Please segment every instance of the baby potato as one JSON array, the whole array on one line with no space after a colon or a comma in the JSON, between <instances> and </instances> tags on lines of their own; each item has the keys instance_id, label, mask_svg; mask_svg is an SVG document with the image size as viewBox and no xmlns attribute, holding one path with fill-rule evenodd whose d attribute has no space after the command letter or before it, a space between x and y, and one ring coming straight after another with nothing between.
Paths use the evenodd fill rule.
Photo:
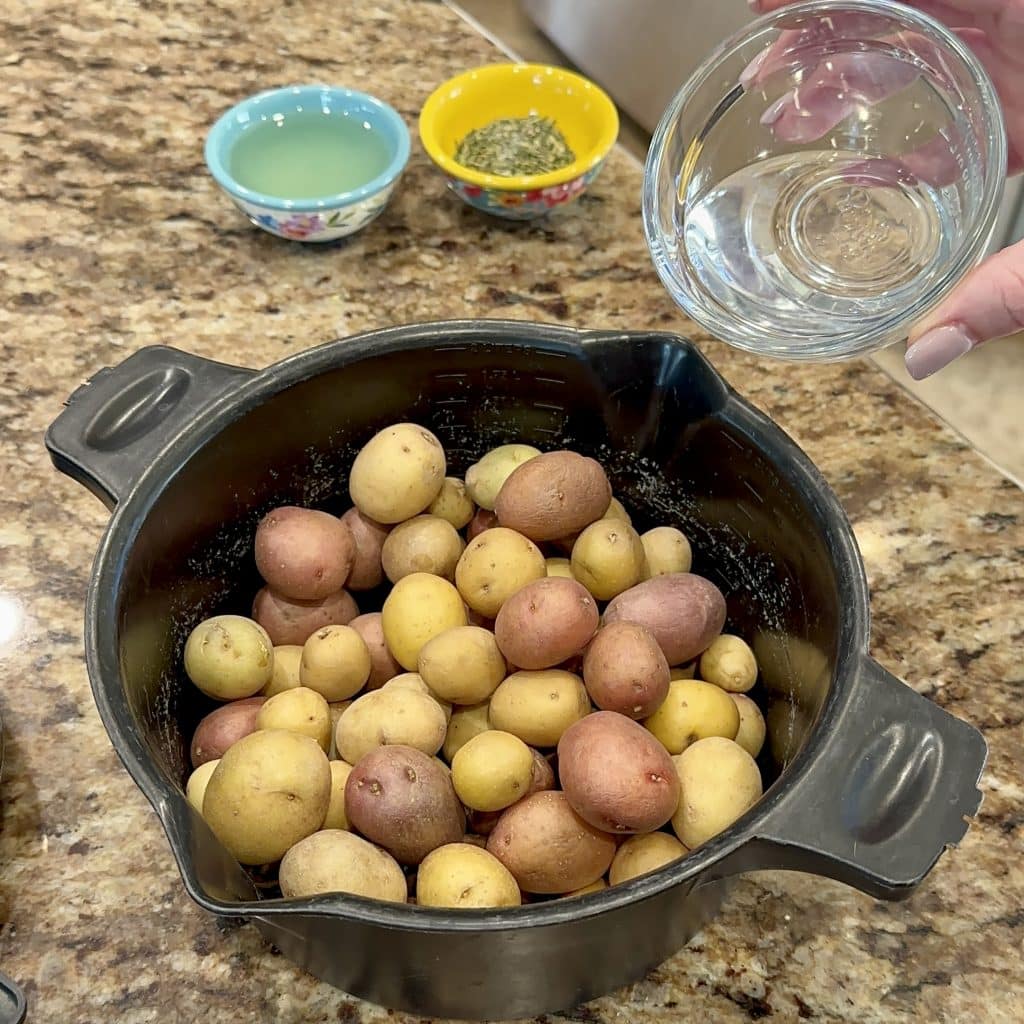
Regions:
<instances>
[{"instance_id":1,"label":"baby potato","mask_svg":"<svg viewBox=\"0 0 1024 1024\"><path fill-rule=\"evenodd\" d=\"M584 587L574 580L545 577L529 583L510 597L499 610L495 621L494 636L502 654L518 668L532 670L554 667L583 650L597 630L600 618L596 603Z\"/></svg>"},{"instance_id":2,"label":"baby potato","mask_svg":"<svg viewBox=\"0 0 1024 1024\"><path fill-rule=\"evenodd\" d=\"M528 748L531 754L532 766L530 781L525 791L521 792L518 799L522 799L536 792L556 789L555 773L548 759L538 751L532 748ZM504 808L495 811L482 811L472 810L469 814L472 831L484 836L489 835L503 812Z\"/></svg>"},{"instance_id":3,"label":"baby potato","mask_svg":"<svg viewBox=\"0 0 1024 1024\"><path fill-rule=\"evenodd\" d=\"M505 866L485 849L463 842L443 845L429 853L419 866L416 882L416 899L419 906L462 908L476 908L520 906L521 894L514 878Z\"/></svg>"},{"instance_id":4,"label":"baby potato","mask_svg":"<svg viewBox=\"0 0 1024 1024\"><path fill-rule=\"evenodd\" d=\"M258 711L266 699L261 696L234 701L217 708L202 719L196 729L191 743L190 756L193 767L197 768L206 762L220 758L227 749L241 738L255 731Z\"/></svg>"},{"instance_id":5,"label":"baby potato","mask_svg":"<svg viewBox=\"0 0 1024 1024\"><path fill-rule=\"evenodd\" d=\"M360 613L353 597L343 589L319 601L308 602L291 600L265 586L257 593L253 603L252 616L266 631L274 645L303 645L310 635L318 629L330 624L347 624Z\"/></svg>"},{"instance_id":6,"label":"baby potato","mask_svg":"<svg viewBox=\"0 0 1024 1024\"><path fill-rule=\"evenodd\" d=\"M616 839L590 825L574 812L562 791L538 792L518 802L504 812L489 837L486 849L505 865L524 892L543 894L567 893L592 884L605 874L616 851Z\"/></svg>"},{"instance_id":7,"label":"baby potato","mask_svg":"<svg viewBox=\"0 0 1024 1024\"><path fill-rule=\"evenodd\" d=\"M547 557L545 561L547 577L551 577L572 579L576 578L572 574L570 559L562 557Z\"/></svg>"},{"instance_id":8,"label":"baby potato","mask_svg":"<svg viewBox=\"0 0 1024 1024\"><path fill-rule=\"evenodd\" d=\"M690 543L681 531L673 527L661 526L647 531L640 536L645 554L645 571L642 579L648 579L672 573L688 573L692 565L692 552Z\"/></svg>"},{"instance_id":9,"label":"baby potato","mask_svg":"<svg viewBox=\"0 0 1024 1024\"><path fill-rule=\"evenodd\" d=\"M332 760L329 765L331 773L331 791L328 807L322 827L324 829L339 829L348 830L350 826L347 817L345 805L345 786L353 767L343 760Z\"/></svg>"},{"instance_id":10,"label":"baby potato","mask_svg":"<svg viewBox=\"0 0 1024 1024\"><path fill-rule=\"evenodd\" d=\"M566 894L561 898L566 899L586 895L602 891L608 888L608 884L602 877L596 881Z\"/></svg>"},{"instance_id":11,"label":"baby potato","mask_svg":"<svg viewBox=\"0 0 1024 1024\"><path fill-rule=\"evenodd\" d=\"M400 423L381 430L357 453L349 477L349 492L353 503L362 514L382 524L399 523L423 512L440 492L445 478L446 460L441 444L435 435L425 428L411 423Z\"/></svg>"},{"instance_id":12,"label":"baby potato","mask_svg":"<svg viewBox=\"0 0 1024 1024\"><path fill-rule=\"evenodd\" d=\"M611 885L618 885L655 870L684 856L688 851L675 837L663 832L650 833L632 836L619 846L609 870L609 881Z\"/></svg>"},{"instance_id":13,"label":"baby potato","mask_svg":"<svg viewBox=\"0 0 1024 1024\"><path fill-rule=\"evenodd\" d=\"M436 759L408 746L392 744L373 749L356 763L346 783L346 809L349 822L362 834L388 851L402 864L419 864L428 853L442 845L460 842L465 830L465 816L448 773Z\"/></svg>"},{"instance_id":14,"label":"baby potato","mask_svg":"<svg viewBox=\"0 0 1024 1024\"><path fill-rule=\"evenodd\" d=\"M497 517L493 511L480 508L475 513L467 527L467 541L471 541L479 534L498 525Z\"/></svg>"},{"instance_id":15,"label":"baby potato","mask_svg":"<svg viewBox=\"0 0 1024 1024\"><path fill-rule=\"evenodd\" d=\"M341 716L353 701L347 700L346 701L334 702L328 703L331 722L331 746L328 753L331 760L335 760L339 757L336 745L336 736L337 724Z\"/></svg>"},{"instance_id":16,"label":"baby potato","mask_svg":"<svg viewBox=\"0 0 1024 1024\"><path fill-rule=\"evenodd\" d=\"M606 519L616 519L632 525L632 521L630 515L620 501L613 496L607 508L599 518Z\"/></svg>"},{"instance_id":17,"label":"baby potato","mask_svg":"<svg viewBox=\"0 0 1024 1024\"><path fill-rule=\"evenodd\" d=\"M281 693L267 700L258 711L255 727L259 730L284 730L309 736L315 740L326 753L331 749L331 718L328 703L322 695L307 687L298 687Z\"/></svg>"},{"instance_id":18,"label":"baby potato","mask_svg":"<svg viewBox=\"0 0 1024 1024\"><path fill-rule=\"evenodd\" d=\"M552 541L583 529L601 518L611 503L611 488L604 470L595 460L571 451L563 450L544 453L518 467L506 479L497 496L494 507L501 525L509 528L537 542Z\"/></svg>"},{"instance_id":19,"label":"baby potato","mask_svg":"<svg viewBox=\"0 0 1024 1024\"><path fill-rule=\"evenodd\" d=\"M531 749L516 736L499 730L488 730L469 740L455 755L452 762L452 780L457 794L465 806L476 811L497 811L509 806L527 793L533 777L534 759Z\"/></svg>"},{"instance_id":20,"label":"baby potato","mask_svg":"<svg viewBox=\"0 0 1024 1024\"><path fill-rule=\"evenodd\" d=\"M670 672L668 664L653 635L644 627L635 623L621 621L610 623L599 630L584 654L582 668L585 686L597 708L620 713L632 719L641 719L651 714L662 704L669 691Z\"/></svg>"},{"instance_id":21,"label":"baby potato","mask_svg":"<svg viewBox=\"0 0 1024 1024\"><path fill-rule=\"evenodd\" d=\"M361 614L347 624L360 635L368 649L371 665L369 677L366 683L368 689L379 689L389 680L402 673L404 669L393 657L387 646L383 631L381 612Z\"/></svg>"},{"instance_id":22,"label":"baby potato","mask_svg":"<svg viewBox=\"0 0 1024 1024\"><path fill-rule=\"evenodd\" d=\"M489 511L494 509L497 496L503 484L510 474L522 464L540 455L540 451L532 446L521 444L508 444L495 448L488 452L476 463L470 467L466 474L465 483L469 496L481 509Z\"/></svg>"},{"instance_id":23,"label":"baby potato","mask_svg":"<svg viewBox=\"0 0 1024 1024\"><path fill-rule=\"evenodd\" d=\"M307 735L283 730L256 731L240 740L224 754L209 780L203 802L203 817L226 848L243 865L261 865L277 862L296 843L319 829L329 806L331 787L331 773L328 759L319 744Z\"/></svg>"},{"instance_id":24,"label":"baby potato","mask_svg":"<svg viewBox=\"0 0 1024 1024\"><path fill-rule=\"evenodd\" d=\"M347 580L355 555L355 543L349 527L336 517L322 511L294 506L284 506L267 513L257 527L254 546L256 564L261 576L276 592L293 600L320 600L339 590Z\"/></svg>"},{"instance_id":25,"label":"baby potato","mask_svg":"<svg viewBox=\"0 0 1024 1024\"><path fill-rule=\"evenodd\" d=\"M616 519L600 519L585 528L572 547L571 566L574 577L598 600L610 600L640 582L644 566L644 552L639 536L628 523Z\"/></svg>"},{"instance_id":26,"label":"baby potato","mask_svg":"<svg viewBox=\"0 0 1024 1024\"><path fill-rule=\"evenodd\" d=\"M388 853L360 837L341 829L326 828L300 841L286 853L280 865L279 881L283 897L306 897L327 893L344 893L386 901L404 903L407 895L407 882L399 865Z\"/></svg>"},{"instance_id":27,"label":"baby potato","mask_svg":"<svg viewBox=\"0 0 1024 1024\"><path fill-rule=\"evenodd\" d=\"M446 520L438 516L421 514L394 527L386 539L382 551L382 564L387 578L393 583L415 572L428 573L452 580L456 565L465 545L455 528Z\"/></svg>"},{"instance_id":28,"label":"baby potato","mask_svg":"<svg viewBox=\"0 0 1024 1024\"><path fill-rule=\"evenodd\" d=\"M427 509L428 513L446 520L457 530L464 528L471 520L476 510L473 502L469 495L465 484L462 480L452 477L446 477L442 485L441 491Z\"/></svg>"},{"instance_id":29,"label":"baby potato","mask_svg":"<svg viewBox=\"0 0 1024 1024\"><path fill-rule=\"evenodd\" d=\"M760 754L766 735L766 722L757 704L745 694L731 693L731 697L738 709L740 718L739 728L734 740L755 759Z\"/></svg>"},{"instance_id":30,"label":"baby potato","mask_svg":"<svg viewBox=\"0 0 1024 1024\"><path fill-rule=\"evenodd\" d=\"M459 749L472 738L489 729L489 702L485 701L475 705L455 707L447 729L442 751L444 757L450 764Z\"/></svg>"},{"instance_id":31,"label":"baby potato","mask_svg":"<svg viewBox=\"0 0 1024 1024\"><path fill-rule=\"evenodd\" d=\"M381 557L383 545L391 528L365 516L356 508L351 508L341 516L341 522L349 528L354 541L355 551L346 586L349 590L362 591L373 589L383 582L384 575Z\"/></svg>"},{"instance_id":32,"label":"baby potato","mask_svg":"<svg viewBox=\"0 0 1024 1024\"><path fill-rule=\"evenodd\" d=\"M695 661L685 665L677 666L670 668L670 681L681 679L692 679L696 678L696 670L697 664Z\"/></svg>"},{"instance_id":33,"label":"baby potato","mask_svg":"<svg viewBox=\"0 0 1024 1024\"><path fill-rule=\"evenodd\" d=\"M696 741L708 737L724 737L732 740L736 735L740 722L738 709L727 693L712 684L697 680L677 680L670 682L668 695L660 707L643 724L671 754L679 754Z\"/></svg>"},{"instance_id":34,"label":"baby potato","mask_svg":"<svg viewBox=\"0 0 1024 1024\"><path fill-rule=\"evenodd\" d=\"M446 717L446 721L450 720L453 709L450 703L439 698L430 688L419 673L409 672L399 674L386 682L381 689L396 689L401 688L414 690L430 697L441 707Z\"/></svg>"},{"instance_id":35,"label":"baby potato","mask_svg":"<svg viewBox=\"0 0 1024 1024\"><path fill-rule=\"evenodd\" d=\"M218 615L200 622L189 635L184 650L184 668L192 683L206 695L221 700L231 700L253 696L271 681L273 674L273 644L267 632L255 621L238 615Z\"/></svg>"},{"instance_id":36,"label":"baby potato","mask_svg":"<svg viewBox=\"0 0 1024 1024\"><path fill-rule=\"evenodd\" d=\"M714 684L729 692L744 693L750 690L757 681L758 668L753 651L740 637L722 633L716 638L700 657L700 675L703 680Z\"/></svg>"},{"instance_id":37,"label":"baby potato","mask_svg":"<svg viewBox=\"0 0 1024 1024\"><path fill-rule=\"evenodd\" d=\"M512 733L529 745L539 747L555 747L563 734L572 724L590 713L591 707L589 696L580 677L556 668L547 670L516 672L504 680L493 694L490 702L489 717L491 728Z\"/></svg>"},{"instance_id":38,"label":"baby potato","mask_svg":"<svg viewBox=\"0 0 1024 1024\"><path fill-rule=\"evenodd\" d=\"M530 539L501 526L486 530L469 542L456 567L455 582L461 597L472 610L488 618L494 619L506 600L528 583L546 577L546 566L543 554Z\"/></svg>"},{"instance_id":39,"label":"baby potato","mask_svg":"<svg viewBox=\"0 0 1024 1024\"><path fill-rule=\"evenodd\" d=\"M400 744L418 749L429 755L435 754L441 747L446 734L447 722L443 709L431 698L412 689L393 688L371 691L354 700L338 721L335 736L337 750L342 760L354 765L376 747L392 744Z\"/></svg>"},{"instance_id":40,"label":"baby potato","mask_svg":"<svg viewBox=\"0 0 1024 1024\"><path fill-rule=\"evenodd\" d=\"M382 628L388 648L395 659L408 671L416 671L420 651L429 640L450 628L467 625L467 613L460 594L452 584L438 576L418 572L404 577L396 583L384 603L382 611Z\"/></svg>"},{"instance_id":41,"label":"baby potato","mask_svg":"<svg viewBox=\"0 0 1024 1024\"><path fill-rule=\"evenodd\" d=\"M284 691L301 685L299 670L302 652L302 645L276 645L274 649L273 670L271 679L261 692L263 696L270 697Z\"/></svg>"},{"instance_id":42,"label":"baby potato","mask_svg":"<svg viewBox=\"0 0 1024 1024\"><path fill-rule=\"evenodd\" d=\"M197 812L201 813L206 790L210 778L219 763L219 758L203 762L190 775L186 784L186 796L188 801Z\"/></svg>"},{"instance_id":43,"label":"baby potato","mask_svg":"<svg viewBox=\"0 0 1024 1024\"><path fill-rule=\"evenodd\" d=\"M478 626L463 625L447 630L431 639L420 651L418 662L419 674L427 685L438 697L459 705L477 704L489 698L506 674L506 664L494 635L490 631Z\"/></svg>"},{"instance_id":44,"label":"baby potato","mask_svg":"<svg viewBox=\"0 0 1024 1024\"><path fill-rule=\"evenodd\" d=\"M680 796L677 810L672 819L673 828L682 843L691 851L726 829L749 809L762 796L762 780L756 763L747 751L730 739L714 736L699 740L673 759L680 784Z\"/></svg>"},{"instance_id":45,"label":"baby potato","mask_svg":"<svg viewBox=\"0 0 1024 1024\"><path fill-rule=\"evenodd\" d=\"M308 638L303 647L300 662L300 679L303 686L316 690L328 701L335 702L351 698L361 690L368 680L372 665L369 649L358 631L347 625L333 625L323 627Z\"/></svg>"}]
</instances>

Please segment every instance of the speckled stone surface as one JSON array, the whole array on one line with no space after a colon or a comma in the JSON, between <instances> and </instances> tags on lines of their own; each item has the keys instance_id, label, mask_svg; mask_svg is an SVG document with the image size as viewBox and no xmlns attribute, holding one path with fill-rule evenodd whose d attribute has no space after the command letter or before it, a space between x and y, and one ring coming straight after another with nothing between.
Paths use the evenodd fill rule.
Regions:
<instances>
[{"instance_id":1,"label":"speckled stone surface","mask_svg":"<svg viewBox=\"0 0 1024 1024\"><path fill-rule=\"evenodd\" d=\"M392 0L340 5L301 0L210 2L9 0L4 7L0 72L0 694L7 738L0 859L0 968L25 985L34 1022L372 1022L408 1019L359 1002L316 982L271 950L251 927L231 928L201 913L185 895L157 820L116 759L93 706L84 669L81 612L91 559L107 517L97 500L52 471L40 440L66 395L94 371L149 343L166 342L219 359L260 367L312 344L376 325L457 316L505 316L582 325L689 330L657 282L644 247L639 212L640 172L621 152L582 203L541 225L511 226L480 218L451 197L415 142L410 168L385 216L346 244L320 249L279 241L249 227L216 192L203 167L201 147L206 126L237 97L269 85L320 79L372 90L397 107L411 126L428 91L451 73L496 57L491 45L438 3ZM742 880L721 916L685 950L638 985L549 1022L935 1021L1012 1022L1024 1014L1024 797L1023 784L1024 495L868 363L808 368L763 364L702 339L701 344L730 380L788 430L824 471L854 520L872 586L874 655L918 690L983 730L991 747L982 814L959 849L946 855L910 901L887 906L834 883L797 875L761 874Z\"/></svg>"}]
</instances>

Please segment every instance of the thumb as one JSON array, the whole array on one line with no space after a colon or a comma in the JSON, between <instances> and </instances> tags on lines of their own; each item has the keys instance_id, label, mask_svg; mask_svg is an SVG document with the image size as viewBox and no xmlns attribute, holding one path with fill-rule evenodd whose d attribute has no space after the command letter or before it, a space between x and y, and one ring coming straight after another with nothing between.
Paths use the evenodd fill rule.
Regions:
<instances>
[{"instance_id":1,"label":"thumb","mask_svg":"<svg viewBox=\"0 0 1024 1024\"><path fill-rule=\"evenodd\" d=\"M908 371L914 379L921 380L933 374L980 344L1024 330L1024 241L1020 241L988 258L975 269L910 332L905 360Z\"/></svg>"}]
</instances>

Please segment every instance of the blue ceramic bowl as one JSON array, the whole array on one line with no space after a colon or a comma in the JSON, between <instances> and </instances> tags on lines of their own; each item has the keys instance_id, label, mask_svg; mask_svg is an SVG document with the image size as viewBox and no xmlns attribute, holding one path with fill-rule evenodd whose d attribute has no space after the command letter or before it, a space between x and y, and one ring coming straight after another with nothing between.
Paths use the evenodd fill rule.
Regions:
<instances>
[{"instance_id":1,"label":"blue ceramic bowl","mask_svg":"<svg viewBox=\"0 0 1024 1024\"><path fill-rule=\"evenodd\" d=\"M205 146L205 160L212 176L238 209L255 225L280 237L310 242L330 241L356 232L378 216L385 207L408 161L410 144L408 128L396 111L376 97L347 89L314 85L287 87L265 91L247 98L222 115L209 132ZM275 116L312 109L339 118L355 117L370 125L388 147L392 158L384 171L375 178L352 190L314 199L290 199L256 192L239 183L230 170L231 149L246 130Z\"/></svg>"}]
</instances>

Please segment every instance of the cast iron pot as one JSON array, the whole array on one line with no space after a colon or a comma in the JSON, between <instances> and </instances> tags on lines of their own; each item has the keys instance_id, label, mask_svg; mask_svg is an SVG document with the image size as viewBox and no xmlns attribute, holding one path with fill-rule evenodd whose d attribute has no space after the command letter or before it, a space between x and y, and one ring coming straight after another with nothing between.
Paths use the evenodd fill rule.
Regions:
<instances>
[{"instance_id":1,"label":"cast iron pot","mask_svg":"<svg viewBox=\"0 0 1024 1024\"><path fill-rule=\"evenodd\" d=\"M631 982L678 950L718 908L730 876L750 869L793 869L825 875L887 900L908 896L944 851L961 839L981 800L977 785L987 752L981 735L884 671L868 656L869 608L864 574L850 527L834 495L809 460L778 428L734 393L690 342L668 334L582 332L519 322L459 321L387 329L320 346L255 373L163 347L145 348L78 388L46 435L56 466L95 492L114 512L96 558L86 606L86 655L94 696L116 751L160 817L190 897L212 913L249 919L289 957L332 985L380 1004L431 1016L483 1019L521 1017L564 1009ZM688 856L652 874L590 896L493 911L452 912L375 902L343 895L285 901L263 890L228 854L183 796L190 731L210 706L181 676L183 638L200 619L217 611L247 612L258 582L250 551L256 522L268 508L286 502L341 511L347 506L346 475L356 450L379 428L401 419L425 424L441 438L455 474L493 445L514 440L549 448L567 446L601 459L639 527L675 521L691 536L697 555L694 570L714 578L728 597L729 629L753 640L763 673L754 695L768 710L771 737L761 761L768 783L765 797L730 829Z\"/></svg>"}]
</instances>

